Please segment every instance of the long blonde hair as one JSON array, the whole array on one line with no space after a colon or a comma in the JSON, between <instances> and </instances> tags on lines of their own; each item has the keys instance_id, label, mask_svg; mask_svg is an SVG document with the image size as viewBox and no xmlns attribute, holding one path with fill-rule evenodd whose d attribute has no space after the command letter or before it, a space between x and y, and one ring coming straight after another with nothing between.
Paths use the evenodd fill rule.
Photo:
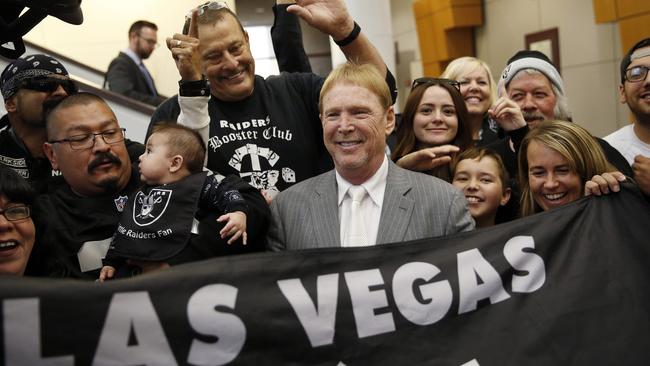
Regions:
<instances>
[{"instance_id":1,"label":"long blonde hair","mask_svg":"<svg viewBox=\"0 0 650 366\"><path fill-rule=\"evenodd\" d=\"M487 73L490 90L490 105L494 104L497 94L496 83L492 75L489 65L485 62L475 57L466 56L455 59L449 63L443 72L441 77L460 81L461 78L470 73L480 68L484 69Z\"/></svg>"},{"instance_id":2,"label":"long blonde hair","mask_svg":"<svg viewBox=\"0 0 650 366\"><path fill-rule=\"evenodd\" d=\"M518 155L519 181L521 192L521 208L522 216L528 216L541 211L541 207L535 202L529 184L527 153L528 148L531 142L535 141L547 147L556 151L567 160L571 170L577 174L583 185L595 175L599 175L609 171L615 170L607 160L599 143L589 132L580 126L571 122L555 120L544 121L528 133L522 142Z\"/></svg>"}]
</instances>

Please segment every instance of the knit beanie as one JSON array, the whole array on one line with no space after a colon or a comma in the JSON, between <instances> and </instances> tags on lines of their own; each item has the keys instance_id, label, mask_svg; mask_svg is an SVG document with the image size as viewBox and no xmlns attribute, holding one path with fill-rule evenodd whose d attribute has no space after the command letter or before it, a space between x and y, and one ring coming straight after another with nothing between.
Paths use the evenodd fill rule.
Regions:
<instances>
[{"instance_id":1,"label":"knit beanie","mask_svg":"<svg viewBox=\"0 0 650 366\"><path fill-rule=\"evenodd\" d=\"M565 94L562 79L556 68L548 57L544 54L542 52L530 50L521 50L509 59L506 66L501 75L498 85L498 91L500 98L503 89L508 86L510 82L518 72L524 69L534 69L544 74L559 91L563 95Z\"/></svg>"}]
</instances>

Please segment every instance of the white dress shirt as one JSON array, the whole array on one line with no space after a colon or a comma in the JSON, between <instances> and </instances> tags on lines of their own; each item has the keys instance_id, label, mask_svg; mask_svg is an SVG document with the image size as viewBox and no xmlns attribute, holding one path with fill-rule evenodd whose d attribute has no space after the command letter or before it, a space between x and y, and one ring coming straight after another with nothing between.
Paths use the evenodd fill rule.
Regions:
<instances>
[{"instance_id":1,"label":"white dress shirt","mask_svg":"<svg viewBox=\"0 0 650 366\"><path fill-rule=\"evenodd\" d=\"M384 160L380 167L371 178L360 185L366 189L367 195L360 206L363 213L366 233L368 241L368 245L376 245L377 237L388 172L388 161L385 155ZM340 229L340 237L342 242L345 234L351 221L349 217L352 199L347 193L352 184L347 181L336 171L336 178L338 189L338 201Z\"/></svg>"}]
</instances>

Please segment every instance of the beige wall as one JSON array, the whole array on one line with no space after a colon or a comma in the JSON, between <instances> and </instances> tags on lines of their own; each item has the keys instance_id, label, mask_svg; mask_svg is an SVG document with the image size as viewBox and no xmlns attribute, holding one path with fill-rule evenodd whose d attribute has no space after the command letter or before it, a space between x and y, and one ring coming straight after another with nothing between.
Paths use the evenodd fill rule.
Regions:
<instances>
[{"instance_id":1,"label":"beige wall","mask_svg":"<svg viewBox=\"0 0 650 366\"><path fill-rule=\"evenodd\" d=\"M484 25L475 29L477 56L488 63L497 78L501 72L507 59L517 51L525 47L524 35L558 26L561 61L561 70L570 104L576 122L584 126L597 136L604 136L626 123L628 119L627 106L618 103L617 88L619 78L618 65L622 56L617 24L595 24L592 0L484 0ZM422 71L411 1L392 0L394 33L400 57L397 67L401 96L409 94L405 84L408 80L421 76ZM415 59L404 61L408 55L414 55Z\"/></svg>"},{"instance_id":2,"label":"beige wall","mask_svg":"<svg viewBox=\"0 0 650 366\"><path fill-rule=\"evenodd\" d=\"M499 75L505 65L506 60L518 50L525 48L524 35L530 33L551 28L558 27L561 61L561 71L565 84L566 91L575 121L588 129L596 136L605 136L627 121L627 107L618 103L617 95L618 75L618 65L622 56L617 24L596 24L591 0L486 0L484 4L485 10L485 25L476 31L477 56L489 63L494 73Z\"/></svg>"},{"instance_id":3,"label":"beige wall","mask_svg":"<svg viewBox=\"0 0 650 366\"><path fill-rule=\"evenodd\" d=\"M421 58L412 7L413 0L391 0L391 8L393 24L393 34L396 45L396 77L399 94L398 104L400 112L402 110L410 89L410 80L423 76Z\"/></svg>"},{"instance_id":4,"label":"beige wall","mask_svg":"<svg viewBox=\"0 0 650 366\"><path fill-rule=\"evenodd\" d=\"M118 52L128 46L128 29L133 22L140 19L152 21L158 25L158 42L160 46L145 63L153 77L161 94L170 95L177 93L179 76L168 49L164 45L165 38L181 31L185 15L189 9L204 2L203 0L139 0L135 1L119 0L83 0L84 23L79 26L70 25L52 17L47 18L26 35L25 39L98 69L105 71L108 65ZM229 6L234 10L234 0L228 0Z\"/></svg>"}]
</instances>

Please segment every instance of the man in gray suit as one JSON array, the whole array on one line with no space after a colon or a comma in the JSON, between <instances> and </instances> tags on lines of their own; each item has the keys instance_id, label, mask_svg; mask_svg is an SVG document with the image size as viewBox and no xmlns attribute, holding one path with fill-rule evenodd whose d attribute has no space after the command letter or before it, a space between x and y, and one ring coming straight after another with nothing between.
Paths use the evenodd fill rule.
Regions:
<instances>
[{"instance_id":1,"label":"man in gray suit","mask_svg":"<svg viewBox=\"0 0 650 366\"><path fill-rule=\"evenodd\" d=\"M273 218L268 237L269 249L276 251L297 249L348 246L366 246L447 235L474 229L474 223L469 213L464 196L449 184L436 178L400 168L387 159L385 152L386 138L394 128L395 116L388 87L378 71L371 65L356 65L347 63L335 69L326 80L321 90L319 104L326 148L334 160L335 169L297 184L279 194L271 204ZM363 192L358 196L353 192Z\"/></svg>"}]
</instances>

